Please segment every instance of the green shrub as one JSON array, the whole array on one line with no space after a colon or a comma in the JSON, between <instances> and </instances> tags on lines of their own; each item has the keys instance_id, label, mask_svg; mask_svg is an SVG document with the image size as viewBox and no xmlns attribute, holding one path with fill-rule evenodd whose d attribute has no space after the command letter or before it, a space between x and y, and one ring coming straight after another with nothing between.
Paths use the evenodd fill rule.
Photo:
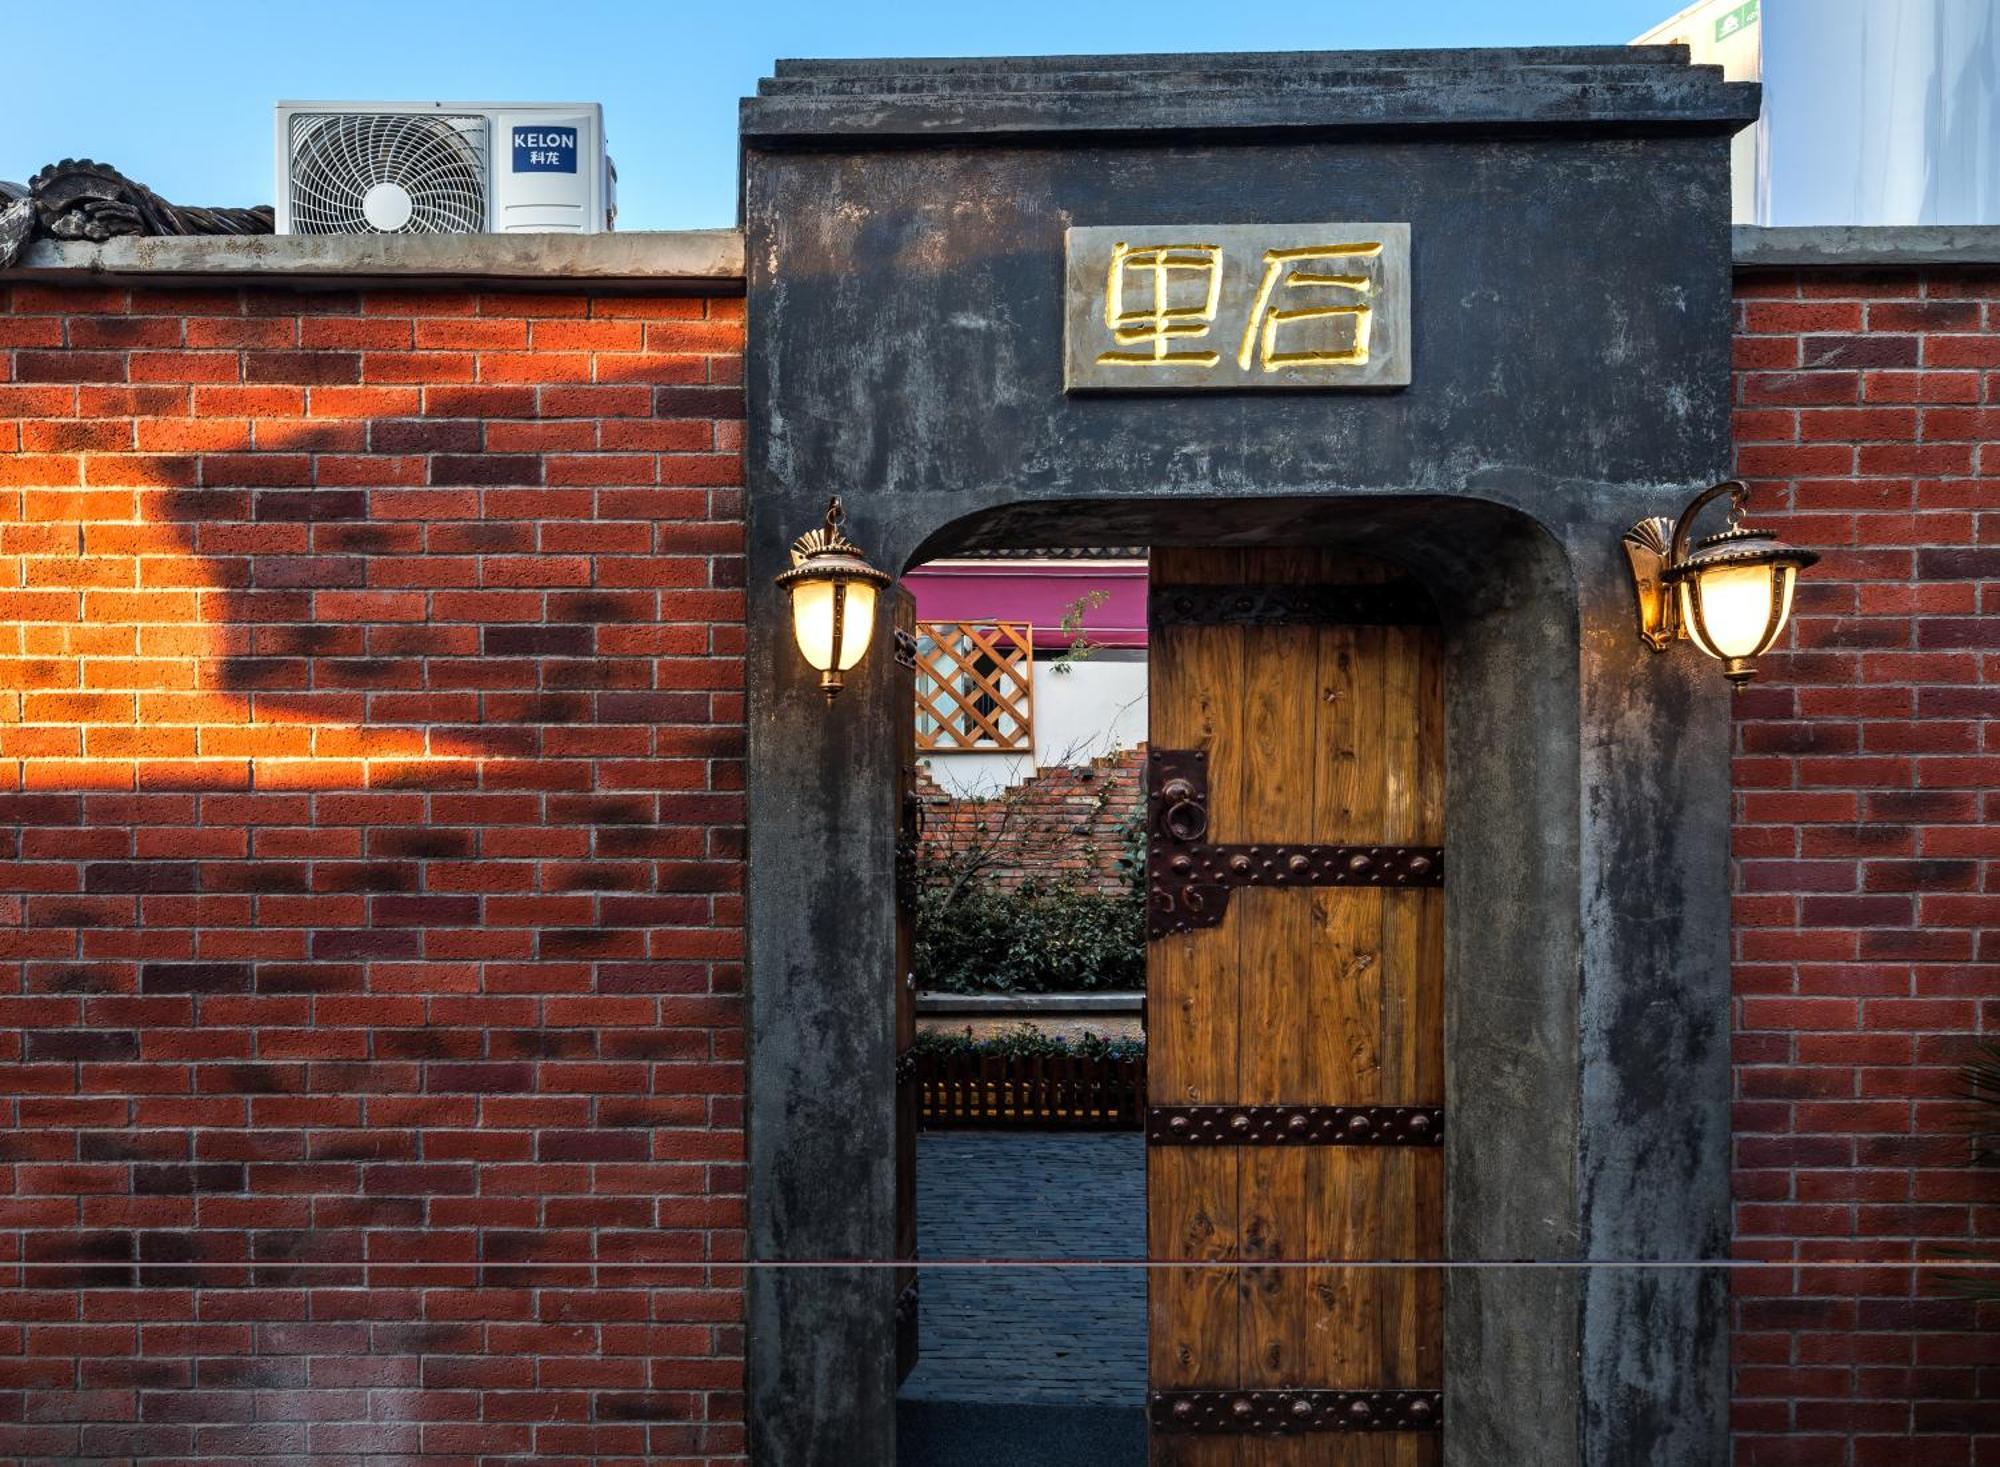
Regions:
<instances>
[{"instance_id":1,"label":"green shrub","mask_svg":"<svg viewBox=\"0 0 2000 1467\"><path fill-rule=\"evenodd\" d=\"M1074 771L1080 783L1095 780L1096 796L1054 822L1029 810L1030 785L1017 785L990 800L970 828L948 824L935 841L906 835L898 850L902 875L917 891L914 965L920 989L960 993L1044 993L1143 989L1145 978L1145 832L1143 803L1118 825L1115 864L1122 889L1108 893L1067 876L1006 885L1003 873L1035 869L1037 863L1078 858L1095 865L1100 854L1095 824L1117 787L1087 765Z\"/></svg>"},{"instance_id":2,"label":"green shrub","mask_svg":"<svg viewBox=\"0 0 2000 1467\"><path fill-rule=\"evenodd\" d=\"M1144 985L1143 905L1137 891L1112 897L1068 882L1030 881L1011 889L981 878L967 882L927 884L919 896L916 924L915 964L918 987L927 991L1033 993L1142 989Z\"/></svg>"},{"instance_id":3,"label":"green shrub","mask_svg":"<svg viewBox=\"0 0 2000 1467\"><path fill-rule=\"evenodd\" d=\"M992 1056L1019 1058L1074 1056L1089 1059L1124 1061L1143 1059L1146 1049L1143 1037L1105 1037L1089 1031L1075 1038L1050 1035L1025 1024L976 1039L969 1028L958 1032L920 1031L912 1050L918 1054Z\"/></svg>"}]
</instances>

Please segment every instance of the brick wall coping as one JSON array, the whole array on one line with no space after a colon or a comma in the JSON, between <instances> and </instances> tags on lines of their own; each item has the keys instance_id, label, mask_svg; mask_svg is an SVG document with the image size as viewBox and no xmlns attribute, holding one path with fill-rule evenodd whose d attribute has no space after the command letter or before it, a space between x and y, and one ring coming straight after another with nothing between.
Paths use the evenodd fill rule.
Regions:
<instances>
[{"instance_id":1,"label":"brick wall coping","mask_svg":"<svg viewBox=\"0 0 2000 1467\"><path fill-rule=\"evenodd\" d=\"M103 243L42 241L30 248L22 265L0 279L60 283L131 281L198 284L279 275L324 286L479 284L511 289L569 289L580 283L608 291L741 290L744 267L742 234L734 228L579 235L180 237L119 239ZM1738 270L2000 264L2000 225L1734 227L1734 259Z\"/></svg>"},{"instance_id":2,"label":"brick wall coping","mask_svg":"<svg viewBox=\"0 0 2000 1467\"><path fill-rule=\"evenodd\" d=\"M57 283L215 284L247 278L279 276L314 286L400 285L433 287L461 282L512 289L570 290L580 283L595 290L741 292L744 242L738 229L603 233L599 234L403 235L119 238L105 243L41 241L31 246L19 268L0 274L0 281L29 280Z\"/></svg>"},{"instance_id":3,"label":"brick wall coping","mask_svg":"<svg viewBox=\"0 0 2000 1467\"><path fill-rule=\"evenodd\" d=\"M1733 257L1738 271L1762 269L1951 266L1980 266L2000 263L2000 225L1936 225L1928 226L1826 226L1780 227L1736 226L1733 230Z\"/></svg>"}]
</instances>

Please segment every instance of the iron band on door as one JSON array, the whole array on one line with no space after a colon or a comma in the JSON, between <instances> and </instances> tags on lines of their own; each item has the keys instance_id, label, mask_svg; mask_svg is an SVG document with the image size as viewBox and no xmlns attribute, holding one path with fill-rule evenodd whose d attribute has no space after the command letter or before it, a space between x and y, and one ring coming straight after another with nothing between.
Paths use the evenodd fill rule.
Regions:
<instances>
[{"instance_id":1,"label":"iron band on door","mask_svg":"<svg viewBox=\"0 0 2000 1467\"><path fill-rule=\"evenodd\" d=\"M1204 844L1209 822L1208 758L1202 751L1159 749L1148 754L1148 937L1156 939L1222 923L1231 888L1254 886L1440 886L1443 880L1443 849L1436 846L1314 844Z\"/></svg>"},{"instance_id":2,"label":"iron band on door","mask_svg":"<svg viewBox=\"0 0 2000 1467\"><path fill-rule=\"evenodd\" d=\"M1152 1428L1165 1432L1281 1436L1304 1432L1438 1431L1442 1423L1442 1390L1373 1391L1300 1389L1240 1391L1159 1391L1149 1399Z\"/></svg>"},{"instance_id":3,"label":"iron band on door","mask_svg":"<svg viewBox=\"0 0 2000 1467\"><path fill-rule=\"evenodd\" d=\"M1148 1144L1201 1145L1264 1145L1441 1146L1444 1109L1440 1106L1243 1105L1152 1106L1148 1112Z\"/></svg>"}]
</instances>

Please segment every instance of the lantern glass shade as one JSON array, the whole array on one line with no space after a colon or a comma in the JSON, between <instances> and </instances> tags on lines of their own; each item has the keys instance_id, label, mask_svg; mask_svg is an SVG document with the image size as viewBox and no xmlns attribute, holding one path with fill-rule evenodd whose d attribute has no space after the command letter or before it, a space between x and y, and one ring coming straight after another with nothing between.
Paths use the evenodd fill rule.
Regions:
<instances>
[{"instance_id":1,"label":"lantern glass shade","mask_svg":"<svg viewBox=\"0 0 2000 1467\"><path fill-rule=\"evenodd\" d=\"M802 577L791 585L793 620L798 649L810 666L821 673L849 671L861 660L869 644L875 616L876 586L865 580L843 577ZM836 607L839 611L840 646L834 647Z\"/></svg>"},{"instance_id":2,"label":"lantern glass shade","mask_svg":"<svg viewBox=\"0 0 2000 1467\"><path fill-rule=\"evenodd\" d=\"M791 546L791 567L773 579L790 597L795 639L801 655L819 675L821 689L830 701L842 690L844 675L864 658L874 628L878 591L893 579L868 563L861 549L840 531L844 513L838 495L830 500L823 526L799 537Z\"/></svg>"},{"instance_id":3,"label":"lantern glass shade","mask_svg":"<svg viewBox=\"0 0 2000 1467\"><path fill-rule=\"evenodd\" d=\"M1726 661L1759 657L1775 643L1789 616L1799 566L1784 562L1757 561L1693 567L1680 579L1678 589L1682 624L1700 649L1709 655Z\"/></svg>"}]
</instances>

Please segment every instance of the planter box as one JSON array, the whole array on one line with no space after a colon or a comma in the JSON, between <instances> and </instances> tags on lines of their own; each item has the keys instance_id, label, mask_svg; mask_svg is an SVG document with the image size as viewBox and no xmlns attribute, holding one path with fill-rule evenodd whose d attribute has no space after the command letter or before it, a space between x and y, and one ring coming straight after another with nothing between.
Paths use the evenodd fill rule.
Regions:
<instances>
[{"instance_id":1,"label":"planter box","mask_svg":"<svg viewBox=\"0 0 2000 1467\"><path fill-rule=\"evenodd\" d=\"M925 991L916 995L916 1011L920 1017L955 1016L990 1018L1042 1018L1111 1015L1141 1015L1144 1010L1145 993L1138 991L1104 991L1083 993L1013 994L965 994Z\"/></svg>"},{"instance_id":2,"label":"planter box","mask_svg":"<svg viewBox=\"0 0 2000 1467\"><path fill-rule=\"evenodd\" d=\"M1118 1060L1063 1056L1020 1058L984 1055L918 1054L914 1058L920 1123L927 1128L961 1127L1142 1129L1146 1102L1146 1071L1144 1058Z\"/></svg>"}]
</instances>

